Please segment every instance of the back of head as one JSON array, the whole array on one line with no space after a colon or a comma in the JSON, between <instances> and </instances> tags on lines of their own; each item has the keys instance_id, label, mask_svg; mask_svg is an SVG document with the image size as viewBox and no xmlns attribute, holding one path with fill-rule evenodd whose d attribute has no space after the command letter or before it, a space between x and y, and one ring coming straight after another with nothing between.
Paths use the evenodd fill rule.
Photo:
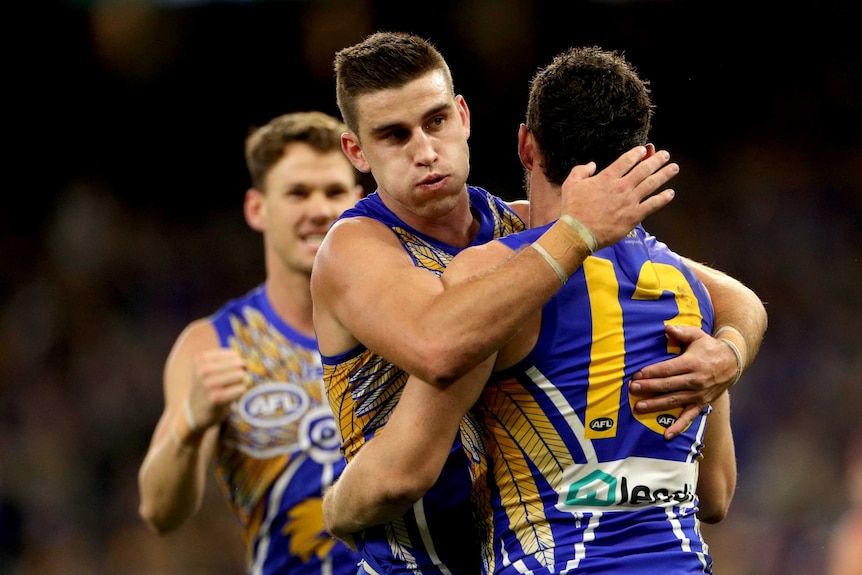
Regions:
<instances>
[{"instance_id":1,"label":"back of head","mask_svg":"<svg viewBox=\"0 0 862 575\"><path fill-rule=\"evenodd\" d=\"M274 118L263 126L253 130L245 140L245 158L251 181L252 187L262 190L268 173L284 154L286 146L294 142L302 142L322 153L341 151L341 134L347 131L346 125L335 117L318 111L308 111L285 114Z\"/></svg>"},{"instance_id":2,"label":"back of head","mask_svg":"<svg viewBox=\"0 0 862 575\"><path fill-rule=\"evenodd\" d=\"M342 49L336 53L334 61L337 103L345 122L351 131L358 134L358 122L356 100L360 96L387 89L398 88L432 71L439 70L443 71L452 90L451 72L445 60L438 50L428 41L411 34L396 32L376 32L359 43Z\"/></svg>"},{"instance_id":3,"label":"back of head","mask_svg":"<svg viewBox=\"0 0 862 575\"><path fill-rule=\"evenodd\" d=\"M641 79L621 54L596 47L570 48L557 56L550 64L538 71L531 82L526 122L534 136L545 159L544 172L549 181L561 185L574 165L595 161L599 171L630 149L647 143L653 108L649 95L648 82Z\"/></svg>"}]
</instances>

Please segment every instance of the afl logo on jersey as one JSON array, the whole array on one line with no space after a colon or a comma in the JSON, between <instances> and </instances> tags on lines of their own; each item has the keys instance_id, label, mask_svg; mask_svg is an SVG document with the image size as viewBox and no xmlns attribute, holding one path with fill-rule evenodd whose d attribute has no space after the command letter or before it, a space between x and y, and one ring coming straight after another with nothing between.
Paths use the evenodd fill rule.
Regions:
<instances>
[{"instance_id":1,"label":"afl logo on jersey","mask_svg":"<svg viewBox=\"0 0 862 575\"><path fill-rule=\"evenodd\" d=\"M240 401L239 406L243 418L255 427L267 428L285 426L295 422L308 410L310 400L306 392L300 386L277 383L266 383L257 385L247 392Z\"/></svg>"},{"instance_id":2,"label":"afl logo on jersey","mask_svg":"<svg viewBox=\"0 0 862 575\"><path fill-rule=\"evenodd\" d=\"M614 419L606 417L600 417L592 420L589 425L590 429L594 431L601 432L611 430L614 426Z\"/></svg>"},{"instance_id":3,"label":"afl logo on jersey","mask_svg":"<svg viewBox=\"0 0 862 575\"><path fill-rule=\"evenodd\" d=\"M332 413L327 406L319 406L309 411L300 423L299 440L300 447L315 461L322 464L340 460L342 456L340 451L341 445L341 439Z\"/></svg>"},{"instance_id":4,"label":"afl logo on jersey","mask_svg":"<svg viewBox=\"0 0 862 575\"><path fill-rule=\"evenodd\" d=\"M662 414L656 417L656 421L660 426L666 429L667 428L674 424L677 418L671 414Z\"/></svg>"}]
</instances>

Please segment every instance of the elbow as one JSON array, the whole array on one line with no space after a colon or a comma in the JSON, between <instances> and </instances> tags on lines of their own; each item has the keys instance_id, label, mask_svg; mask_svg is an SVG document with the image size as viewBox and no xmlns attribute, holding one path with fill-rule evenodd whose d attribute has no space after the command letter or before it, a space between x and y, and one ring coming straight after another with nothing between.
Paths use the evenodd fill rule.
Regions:
<instances>
[{"instance_id":1,"label":"elbow","mask_svg":"<svg viewBox=\"0 0 862 575\"><path fill-rule=\"evenodd\" d=\"M700 521L707 524L716 524L725 519L729 509L729 505L710 507L700 506L697 513L697 516Z\"/></svg>"},{"instance_id":2,"label":"elbow","mask_svg":"<svg viewBox=\"0 0 862 575\"><path fill-rule=\"evenodd\" d=\"M163 535L169 532L166 525L144 505L142 503L138 510L139 515L144 522L151 531L158 535Z\"/></svg>"},{"instance_id":3,"label":"elbow","mask_svg":"<svg viewBox=\"0 0 862 575\"><path fill-rule=\"evenodd\" d=\"M440 459L437 455L427 454L420 460L413 460L400 466L391 466L387 469L381 469L381 487L376 496L375 507L391 510L390 519L394 519L404 514L434 486L445 463L445 459Z\"/></svg>"},{"instance_id":4,"label":"elbow","mask_svg":"<svg viewBox=\"0 0 862 575\"><path fill-rule=\"evenodd\" d=\"M343 541L348 540L351 538L354 532L346 523L340 522L336 518L331 515L324 514L324 530L336 539Z\"/></svg>"},{"instance_id":5,"label":"elbow","mask_svg":"<svg viewBox=\"0 0 862 575\"><path fill-rule=\"evenodd\" d=\"M180 522L170 520L170 518L158 513L156 509L143 500L138 507L138 514L151 531L158 535L165 535L179 528Z\"/></svg>"},{"instance_id":6,"label":"elbow","mask_svg":"<svg viewBox=\"0 0 862 575\"><path fill-rule=\"evenodd\" d=\"M436 477L432 479L422 472L410 474L403 474L386 482L386 486L378 495L378 500L374 503L375 508L388 510L387 520L394 520L402 516L411 509L414 504L423 497L428 490L433 486Z\"/></svg>"},{"instance_id":7,"label":"elbow","mask_svg":"<svg viewBox=\"0 0 862 575\"><path fill-rule=\"evenodd\" d=\"M422 356L422 362L415 371L407 371L430 384L441 387L448 386L466 374L484 359L480 351L473 346L467 345L453 345L451 340L444 339L425 347Z\"/></svg>"},{"instance_id":8,"label":"elbow","mask_svg":"<svg viewBox=\"0 0 862 575\"><path fill-rule=\"evenodd\" d=\"M733 491L728 491L723 494L706 498L700 497L698 504L697 518L702 522L709 524L717 524L725 519L729 511L733 495Z\"/></svg>"},{"instance_id":9,"label":"elbow","mask_svg":"<svg viewBox=\"0 0 862 575\"><path fill-rule=\"evenodd\" d=\"M387 493L387 499L392 506L398 506L403 507L405 512L417 501L422 498L435 483L439 474L423 473L425 472L405 477L400 481L395 484L394 488Z\"/></svg>"},{"instance_id":10,"label":"elbow","mask_svg":"<svg viewBox=\"0 0 862 575\"><path fill-rule=\"evenodd\" d=\"M374 489L365 490L360 499L352 498L349 502L343 499L344 495L336 494L337 486L325 495L323 502L323 521L325 530L338 540L346 541L355 533L376 525L399 519L422 497L433 484L420 478L408 477L400 477L396 480L390 476L385 480L381 479Z\"/></svg>"}]
</instances>

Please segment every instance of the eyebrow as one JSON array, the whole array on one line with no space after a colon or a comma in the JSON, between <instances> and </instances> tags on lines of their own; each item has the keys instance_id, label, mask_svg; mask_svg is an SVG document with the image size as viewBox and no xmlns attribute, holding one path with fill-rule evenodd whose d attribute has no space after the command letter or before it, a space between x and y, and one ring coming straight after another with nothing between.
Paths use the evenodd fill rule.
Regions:
<instances>
[{"instance_id":1,"label":"eyebrow","mask_svg":"<svg viewBox=\"0 0 862 575\"><path fill-rule=\"evenodd\" d=\"M404 124L400 122L394 122L392 123L382 125L369 129L370 136L375 136L403 127ZM423 120L438 114L449 108L453 108L451 102L444 102L426 111L423 115Z\"/></svg>"}]
</instances>

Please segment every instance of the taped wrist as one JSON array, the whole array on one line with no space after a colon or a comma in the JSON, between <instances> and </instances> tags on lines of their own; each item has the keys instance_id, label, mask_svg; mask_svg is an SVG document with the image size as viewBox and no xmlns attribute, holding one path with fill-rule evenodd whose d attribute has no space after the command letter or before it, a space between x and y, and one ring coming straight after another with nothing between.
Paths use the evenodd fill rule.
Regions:
<instances>
[{"instance_id":1,"label":"taped wrist","mask_svg":"<svg viewBox=\"0 0 862 575\"><path fill-rule=\"evenodd\" d=\"M590 248L577 231L564 221L559 220L551 226L531 245L548 263L557 275L562 285L566 283L568 278L583 262L590 254Z\"/></svg>"},{"instance_id":2,"label":"taped wrist","mask_svg":"<svg viewBox=\"0 0 862 575\"><path fill-rule=\"evenodd\" d=\"M723 342L731 349L735 356L737 361L737 373L731 385L732 386L740 379L745 367L747 359L747 345L744 337L739 330L731 326L724 326L715 331L713 337Z\"/></svg>"},{"instance_id":3,"label":"taped wrist","mask_svg":"<svg viewBox=\"0 0 862 575\"><path fill-rule=\"evenodd\" d=\"M584 225L569 214L563 214L560 219L569 225L578 235L585 244L592 255L597 250L597 242L593 233Z\"/></svg>"}]
</instances>

